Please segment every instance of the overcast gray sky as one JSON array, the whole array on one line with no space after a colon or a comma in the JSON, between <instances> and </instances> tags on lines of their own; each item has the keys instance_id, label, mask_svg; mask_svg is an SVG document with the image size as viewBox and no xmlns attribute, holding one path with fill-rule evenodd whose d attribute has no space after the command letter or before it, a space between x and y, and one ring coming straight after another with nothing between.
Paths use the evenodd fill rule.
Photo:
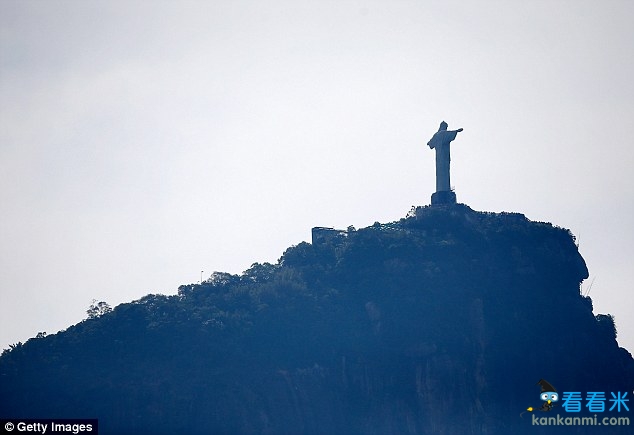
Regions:
<instances>
[{"instance_id":1,"label":"overcast gray sky","mask_svg":"<svg viewBox=\"0 0 634 435\"><path fill-rule=\"evenodd\" d=\"M580 250L590 270L595 313L615 314L620 344L634 351L634 304L632 294L634 184L632 180L634 123L634 2L628 0L381 1L18 1L0 0L0 349L44 331L53 333L83 319L93 297L115 305L153 293L175 294L178 285L196 282L216 270L239 273L255 262L276 262L286 247L310 240L311 226L359 227L401 219L413 205L427 205L434 188L434 153L425 145L443 118L451 128L465 128L452 147L452 181L459 200L476 210L523 212L528 218L570 228L580 239Z\"/></svg>"}]
</instances>

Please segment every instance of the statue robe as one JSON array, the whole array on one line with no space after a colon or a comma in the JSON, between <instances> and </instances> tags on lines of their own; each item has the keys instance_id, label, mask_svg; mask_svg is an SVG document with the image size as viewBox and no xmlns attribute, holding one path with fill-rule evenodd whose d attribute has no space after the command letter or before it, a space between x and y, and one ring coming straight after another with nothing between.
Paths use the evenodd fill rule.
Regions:
<instances>
[{"instance_id":1,"label":"statue robe","mask_svg":"<svg viewBox=\"0 0 634 435\"><path fill-rule=\"evenodd\" d=\"M438 192L451 190L450 183L450 142L456 138L458 131L438 130L428 143L428 146L436 151L436 191Z\"/></svg>"}]
</instances>

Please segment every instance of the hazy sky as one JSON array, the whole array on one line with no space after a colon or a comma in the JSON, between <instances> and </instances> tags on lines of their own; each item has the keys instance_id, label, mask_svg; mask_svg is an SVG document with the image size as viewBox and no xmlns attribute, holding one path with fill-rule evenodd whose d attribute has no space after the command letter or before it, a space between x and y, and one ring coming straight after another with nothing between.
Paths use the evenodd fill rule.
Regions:
<instances>
[{"instance_id":1,"label":"hazy sky","mask_svg":"<svg viewBox=\"0 0 634 435\"><path fill-rule=\"evenodd\" d=\"M634 4L631 0L457 1L103 1L0 1L0 349L46 330L50 334L80 321L93 298L115 305L153 293L174 294L180 284L193 283L215 271L241 272L255 262L275 262L287 247L310 239L311 226L358 227L401 219L413 205L427 205L434 190L434 153L425 145L444 118L451 128L465 128L452 145L452 181L459 200L476 210L522 212L531 220L547 221L574 231L589 269L595 313L612 313L616 318L620 344L634 352L634 308L632 268L634 257L634 146Z\"/></svg>"}]
</instances>

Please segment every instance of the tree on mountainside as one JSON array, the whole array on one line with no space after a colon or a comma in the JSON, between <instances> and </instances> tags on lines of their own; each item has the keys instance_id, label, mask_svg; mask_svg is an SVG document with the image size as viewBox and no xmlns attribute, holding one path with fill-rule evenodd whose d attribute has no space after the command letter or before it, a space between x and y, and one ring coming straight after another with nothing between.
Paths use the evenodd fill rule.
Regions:
<instances>
[{"instance_id":1,"label":"tree on mountainside","mask_svg":"<svg viewBox=\"0 0 634 435\"><path fill-rule=\"evenodd\" d=\"M93 299L91 304L86 312L88 316L88 319L94 319L99 317L112 311L112 309L109 304L103 301L98 301L95 299Z\"/></svg>"}]
</instances>

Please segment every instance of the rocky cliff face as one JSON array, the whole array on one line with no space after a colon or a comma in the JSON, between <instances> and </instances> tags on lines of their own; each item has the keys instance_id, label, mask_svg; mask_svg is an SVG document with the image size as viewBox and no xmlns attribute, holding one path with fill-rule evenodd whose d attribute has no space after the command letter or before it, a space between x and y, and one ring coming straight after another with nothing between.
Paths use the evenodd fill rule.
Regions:
<instances>
[{"instance_id":1,"label":"rocky cliff face","mask_svg":"<svg viewBox=\"0 0 634 435\"><path fill-rule=\"evenodd\" d=\"M181 286L178 297L150 295L96 319L87 320L53 336L31 340L0 357L0 383L1 417L98 417L105 433L339 433L392 434L407 433L482 434L535 433L530 413L519 416L529 406L540 407L538 380L546 379L560 391L633 392L634 363L630 354L616 345L613 319L609 315L594 316L591 300L580 295L580 283L589 273L569 231L545 223L531 222L521 214L476 212L463 205L418 208L399 222L348 231L314 245L303 243L286 250L278 265L256 264L240 276L218 273L201 285ZM595 433L592 427L557 428L568 433ZM568 415L559 407L538 416ZM605 416L631 416L627 413L606 412ZM611 433L628 433L624 427L610 429Z\"/></svg>"}]
</instances>

